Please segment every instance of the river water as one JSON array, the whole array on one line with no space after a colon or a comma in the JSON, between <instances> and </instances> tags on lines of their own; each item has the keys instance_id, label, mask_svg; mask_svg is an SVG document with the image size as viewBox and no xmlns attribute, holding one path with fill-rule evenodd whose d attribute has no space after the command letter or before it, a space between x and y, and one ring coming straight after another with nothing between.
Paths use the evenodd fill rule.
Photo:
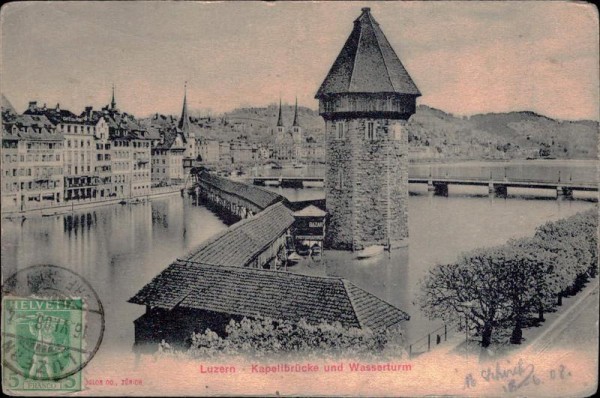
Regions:
<instances>
[{"instance_id":1,"label":"river water","mask_svg":"<svg viewBox=\"0 0 600 398\"><path fill-rule=\"evenodd\" d=\"M70 214L21 220L2 220L2 262L3 280L15 271L32 265L51 264L70 268L90 282L100 296L106 312L106 331L100 352L108 353L131 350L134 335L133 320L143 314L145 308L125 302L171 262L226 227L218 217L202 206L195 206L190 198L172 196L137 205L114 205ZM343 276L365 289L394 304L410 314L411 320L405 325L409 341L414 340L438 325L427 321L413 303L419 280L434 264L453 261L463 251L483 246L501 244L514 237L532 235L536 226L548 221L566 217L595 205L592 200L577 199L534 198L531 193L521 196L513 195L506 199L489 197L486 190L451 191L448 197L433 196L423 187L413 186L409 201L409 222L410 244L408 248L397 250L388 258L386 253L378 259L357 261L350 253L326 252L321 263L300 264L295 271ZM293 200L321 198L325 194L319 189L294 190L273 188Z\"/></svg>"}]
</instances>

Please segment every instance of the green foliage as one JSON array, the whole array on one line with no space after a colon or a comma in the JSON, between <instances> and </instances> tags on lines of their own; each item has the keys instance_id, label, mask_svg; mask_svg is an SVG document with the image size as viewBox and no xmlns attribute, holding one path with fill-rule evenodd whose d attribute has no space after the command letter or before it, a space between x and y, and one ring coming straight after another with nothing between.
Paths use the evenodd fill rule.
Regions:
<instances>
[{"instance_id":1,"label":"green foliage","mask_svg":"<svg viewBox=\"0 0 600 398\"><path fill-rule=\"evenodd\" d=\"M553 309L557 304L555 297L579 291L589 276L596 276L598 264L598 208L564 219L547 223L537 228L534 237L509 241L506 245L491 248L479 249L462 255L456 263L437 266L431 270L421 283L422 292L418 299L421 307L430 318L441 318L446 322L462 329L466 317L481 337L484 348L491 344L492 330L512 328L511 342L519 344L526 318L533 313L538 313L538 320L542 321L544 312Z\"/></svg>"},{"instance_id":2,"label":"green foliage","mask_svg":"<svg viewBox=\"0 0 600 398\"><path fill-rule=\"evenodd\" d=\"M303 319L298 322L275 320L268 318L249 319L245 318L239 322L232 319L226 328L226 337L221 337L209 329L202 333L192 334L192 344L186 354L195 358L202 358L226 355L240 355L254 357L287 357L297 355L303 358L320 357L331 358L344 357L368 357L379 358L383 356L392 356L399 357L404 353L402 333L399 328L383 331L373 331L369 329L345 328L339 323L332 324L324 322L314 325L308 323Z\"/></svg>"}]
</instances>

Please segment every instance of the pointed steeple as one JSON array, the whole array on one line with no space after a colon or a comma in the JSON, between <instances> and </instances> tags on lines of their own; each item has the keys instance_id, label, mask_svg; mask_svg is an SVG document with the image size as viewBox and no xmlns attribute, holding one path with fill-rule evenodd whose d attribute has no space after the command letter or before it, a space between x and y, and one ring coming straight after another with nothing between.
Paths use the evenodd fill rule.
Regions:
<instances>
[{"instance_id":1,"label":"pointed steeple","mask_svg":"<svg viewBox=\"0 0 600 398\"><path fill-rule=\"evenodd\" d=\"M184 89L184 95L182 111L180 119L178 124L178 128L182 130L186 135L189 133L189 117L187 109L187 82L185 82Z\"/></svg>"},{"instance_id":2,"label":"pointed steeple","mask_svg":"<svg viewBox=\"0 0 600 398\"><path fill-rule=\"evenodd\" d=\"M2 94L1 95L0 107L3 113L6 111L12 114L17 114L17 113L13 106L10 102L5 96L6 95Z\"/></svg>"},{"instance_id":3,"label":"pointed steeple","mask_svg":"<svg viewBox=\"0 0 600 398\"><path fill-rule=\"evenodd\" d=\"M295 105L295 110L293 124L292 126L295 127L299 127L298 118L298 105L297 98L296 96Z\"/></svg>"},{"instance_id":4,"label":"pointed steeple","mask_svg":"<svg viewBox=\"0 0 600 398\"><path fill-rule=\"evenodd\" d=\"M111 109L116 109L115 91L115 86L113 83L112 88L112 94L111 105Z\"/></svg>"},{"instance_id":5,"label":"pointed steeple","mask_svg":"<svg viewBox=\"0 0 600 398\"><path fill-rule=\"evenodd\" d=\"M278 116L277 127L283 127L282 116L282 108L281 99L280 97L279 111Z\"/></svg>"},{"instance_id":6,"label":"pointed steeple","mask_svg":"<svg viewBox=\"0 0 600 398\"><path fill-rule=\"evenodd\" d=\"M363 8L361 14L354 22L354 28L318 91L316 95L317 99L334 94L357 93L392 93L417 96L421 95L419 91L379 26L371 14L370 8Z\"/></svg>"}]
</instances>

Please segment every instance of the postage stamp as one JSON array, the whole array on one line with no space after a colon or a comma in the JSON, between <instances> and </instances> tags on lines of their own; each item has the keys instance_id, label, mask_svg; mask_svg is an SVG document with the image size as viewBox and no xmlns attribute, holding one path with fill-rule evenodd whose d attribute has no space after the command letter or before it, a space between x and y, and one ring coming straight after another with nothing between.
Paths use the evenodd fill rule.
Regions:
<instances>
[{"instance_id":1,"label":"postage stamp","mask_svg":"<svg viewBox=\"0 0 600 398\"><path fill-rule=\"evenodd\" d=\"M85 318L81 299L52 300L5 298L3 302L3 316L5 328L5 336L9 337L8 342L3 348L8 364L4 377L5 385L14 390L59 390L76 391L81 389L81 373L77 372L69 377L60 377L81 367L82 359L83 334Z\"/></svg>"},{"instance_id":2,"label":"postage stamp","mask_svg":"<svg viewBox=\"0 0 600 398\"><path fill-rule=\"evenodd\" d=\"M72 271L51 265L29 267L17 272L7 279L2 288L2 330L3 384L9 391L78 391L82 389L82 378L81 371L95 355L101 343L104 331L104 311L96 293L84 279Z\"/></svg>"}]
</instances>

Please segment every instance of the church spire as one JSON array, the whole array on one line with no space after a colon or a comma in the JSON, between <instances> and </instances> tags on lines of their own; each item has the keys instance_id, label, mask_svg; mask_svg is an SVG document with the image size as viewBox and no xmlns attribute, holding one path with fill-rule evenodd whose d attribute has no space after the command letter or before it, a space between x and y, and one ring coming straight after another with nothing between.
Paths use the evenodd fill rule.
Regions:
<instances>
[{"instance_id":1,"label":"church spire","mask_svg":"<svg viewBox=\"0 0 600 398\"><path fill-rule=\"evenodd\" d=\"M299 127L298 118L298 105L297 98L296 96L295 105L295 110L293 123L293 127Z\"/></svg>"},{"instance_id":2,"label":"church spire","mask_svg":"<svg viewBox=\"0 0 600 398\"><path fill-rule=\"evenodd\" d=\"M279 111L278 116L277 127L283 127L282 116L282 108L281 99L280 97Z\"/></svg>"},{"instance_id":3,"label":"church spire","mask_svg":"<svg viewBox=\"0 0 600 398\"><path fill-rule=\"evenodd\" d=\"M178 128L187 133L189 132L189 118L187 108L187 80L184 85L184 96L181 117L178 124Z\"/></svg>"},{"instance_id":4,"label":"church spire","mask_svg":"<svg viewBox=\"0 0 600 398\"><path fill-rule=\"evenodd\" d=\"M116 109L115 91L115 86L113 83L112 88L112 94L111 105L111 109Z\"/></svg>"}]
</instances>

